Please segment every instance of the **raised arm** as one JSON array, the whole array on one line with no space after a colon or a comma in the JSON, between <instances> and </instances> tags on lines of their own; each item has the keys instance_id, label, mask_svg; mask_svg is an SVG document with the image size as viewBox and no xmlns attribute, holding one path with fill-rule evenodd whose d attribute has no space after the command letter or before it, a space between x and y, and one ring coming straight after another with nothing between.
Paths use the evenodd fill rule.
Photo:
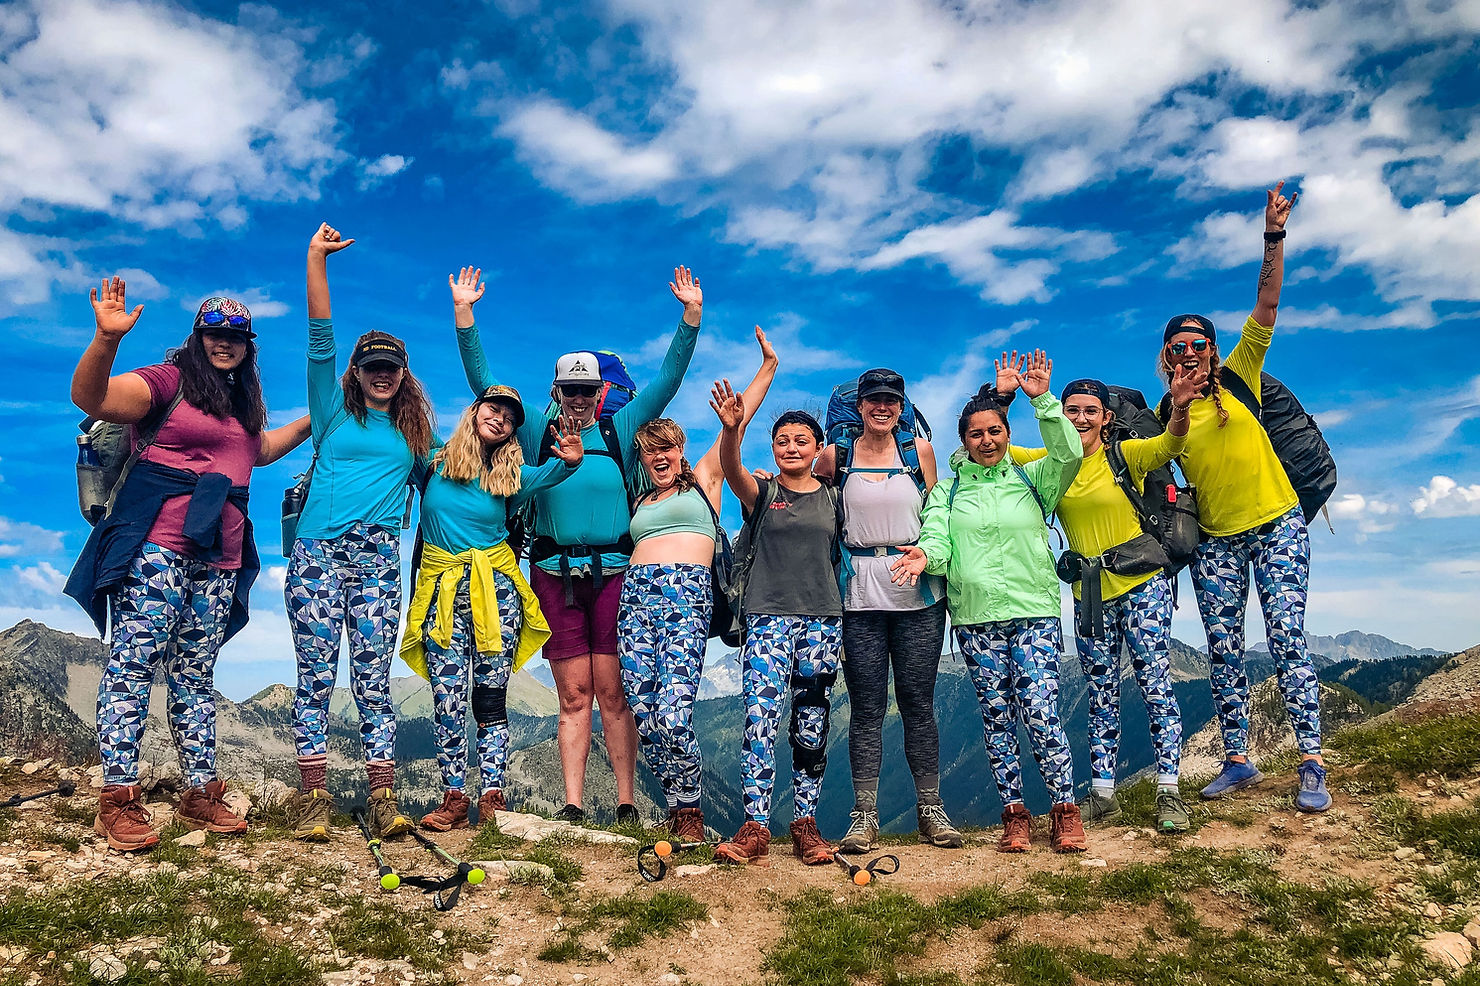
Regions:
<instances>
[{"instance_id":1,"label":"raised arm","mask_svg":"<svg viewBox=\"0 0 1480 986\"><path fill-rule=\"evenodd\" d=\"M310 436L311 417L306 414L286 425L263 432L261 446L256 463L258 467L272 464L296 448Z\"/></svg>"},{"instance_id":2,"label":"raised arm","mask_svg":"<svg viewBox=\"0 0 1480 986\"><path fill-rule=\"evenodd\" d=\"M668 285L675 298L683 304L683 314L656 378L613 417L613 422L624 449L631 448L636 431L645 422L661 415L679 388L693 355L702 314L703 296L699 281L685 266L674 270L674 279Z\"/></svg>"},{"instance_id":3,"label":"raised arm","mask_svg":"<svg viewBox=\"0 0 1480 986\"><path fill-rule=\"evenodd\" d=\"M755 337L761 352L761 363L755 374L740 396L743 414L740 426L742 434L765 399L779 366L779 359L760 326L755 326ZM724 477L720 461L720 439L718 438L694 466L694 472L706 495L717 505L719 489ZM716 382L715 389L716 394L720 385Z\"/></svg>"},{"instance_id":4,"label":"raised arm","mask_svg":"<svg viewBox=\"0 0 1480 986\"><path fill-rule=\"evenodd\" d=\"M741 457L741 445L743 440L746 417L743 395L735 393L727 380L714 386L710 403L720 420L722 427L719 442L719 458L725 479L747 512L753 509L759 493L759 486L754 476L745 470Z\"/></svg>"},{"instance_id":5,"label":"raised arm","mask_svg":"<svg viewBox=\"0 0 1480 986\"><path fill-rule=\"evenodd\" d=\"M1082 441L1073 425L1063 413L1061 404L1050 392L1052 361L1039 349L1029 357L1026 367L1018 376L1018 388L1029 398L1038 422L1046 453L1045 457L1023 467L1033 482L1046 509L1053 509L1072 483L1079 470L1083 457Z\"/></svg>"},{"instance_id":6,"label":"raised arm","mask_svg":"<svg viewBox=\"0 0 1480 986\"><path fill-rule=\"evenodd\" d=\"M131 311L126 306L125 281L115 275L112 280L104 279L100 289L93 289L90 294L96 324L94 338L82 355L72 377L71 396L74 404L87 414L114 423L137 423L147 415L151 406L151 393L143 377L133 373L110 376L120 343L137 322L144 308L141 303Z\"/></svg>"},{"instance_id":7,"label":"raised arm","mask_svg":"<svg viewBox=\"0 0 1480 986\"><path fill-rule=\"evenodd\" d=\"M309 410L316 442L321 441L335 412L341 406L339 382L336 370L336 348L332 322L326 266L326 257L354 243L353 239L343 240L339 231L322 222L311 238L307 254L307 304L309 327L307 389Z\"/></svg>"},{"instance_id":8,"label":"raised arm","mask_svg":"<svg viewBox=\"0 0 1480 986\"><path fill-rule=\"evenodd\" d=\"M343 239L339 231L326 223L322 223L310 241L307 260L307 306L309 318L326 319L332 318L326 266L326 257L331 253L337 252L352 244L354 239Z\"/></svg>"},{"instance_id":9,"label":"raised arm","mask_svg":"<svg viewBox=\"0 0 1480 986\"><path fill-rule=\"evenodd\" d=\"M1281 193L1284 181L1280 180L1274 188L1267 191L1263 261L1261 265L1256 302L1251 315L1261 326L1274 327L1282 287L1284 268L1284 245L1285 227L1298 194L1294 192L1288 200Z\"/></svg>"},{"instance_id":10,"label":"raised arm","mask_svg":"<svg viewBox=\"0 0 1480 986\"><path fill-rule=\"evenodd\" d=\"M487 388L497 383L489 367L473 313L473 306L484 294L486 283L481 282L481 268L463 267L456 276L449 274L449 285L452 294L455 326L459 353L469 386L475 396L481 395Z\"/></svg>"}]
</instances>

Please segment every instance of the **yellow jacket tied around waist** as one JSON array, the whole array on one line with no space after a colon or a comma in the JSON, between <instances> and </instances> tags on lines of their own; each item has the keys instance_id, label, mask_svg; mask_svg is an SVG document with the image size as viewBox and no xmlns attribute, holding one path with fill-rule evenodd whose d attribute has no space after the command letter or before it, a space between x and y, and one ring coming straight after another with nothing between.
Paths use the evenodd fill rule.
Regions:
<instances>
[{"instance_id":1,"label":"yellow jacket tied around waist","mask_svg":"<svg viewBox=\"0 0 1480 986\"><path fill-rule=\"evenodd\" d=\"M430 639L441 647L451 647L456 589L465 569L469 571L469 589L475 647L480 654L502 652L502 622L498 609L493 576L496 571L509 577L517 589L523 609L523 621L513 661L513 671L517 672L552 635L532 589L518 567L517 557L506 541L491 547L454 554L425 542L400 653L403 660L421 677L428 678L423 629L434 596L437 604L429 632Z\"/></svg>"}]
</instances>

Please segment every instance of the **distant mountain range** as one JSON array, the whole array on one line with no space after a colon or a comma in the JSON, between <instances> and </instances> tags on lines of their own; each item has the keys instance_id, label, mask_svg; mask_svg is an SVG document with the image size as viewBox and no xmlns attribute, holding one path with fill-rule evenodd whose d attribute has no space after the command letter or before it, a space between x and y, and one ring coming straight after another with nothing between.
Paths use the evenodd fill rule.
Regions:
<instances>
[{"instance_id":1,"label":"distant mountain range","mask_svg":"<svg viewBox=\"0 0 1480 986\"><path fill-rule=\"evenodd\" d=\"M94 722L97 687L106 650L101 641L62 633L28 620L0 633L0 754L58 756L76 764L96 761ZM1354 631L1331 638L1311 637L1323 679L1323 704L1333 721L1365 716L1402 700L1446 659L1432 650L1407 647L1379 636ZM940 735L942 796L952 816L969 825L994 823L1001 810L985 759L977 699L963 662L954 652L943 656L935 704ZM740 824L739 757L743 721L736 654L712 655L694 717L704 756L705 809L709 824L724 833ZM266 776L297 783L292 736L292 687L278 683L239 704L218 696L218 748L222 774L250 783ZM523 672L511 681L510 716L514 747L507 790L513 804L552 811L564 802L555 739L557 703L552 689ZM394 678L391 692L398 711L398 787L405 805L420 812L440 801L441 783L435 759L429 688L421 678ZM1174 639L1171 652L1174 688L1182 710L1191 773L1199 755L1217 755L1206 736L1216 737L1206 655ZM834 693L828 768L818 817L824 833L840 834L853 803L846 737L851 709L841 679ZM353 700L340 688L330 703L330 789L348 803L363 798L364 780ZM893 706L884 726L885 767L880 786L881 819L887 829L906 830L915 827L913 784L902 763L902 724ZM1072 653L1060 669L1060 707L1074 750L1076 779L1088 783L1087 689ZM1128 679L1124 686L1120 776L1126 778L1153 763L1152 748L1138 688ZM588 772L587 808L601 814L615 810L615 790L598 731ZM162 688L156 684L144 747L145 757L163 766L174 762ZM1256 708L1272 702L1265 742L1286 728L1272 681L1254 694ZM659 815L660 790L647 770L639 769L640 804L651 818ZM1276 670L1266 651L1252 649L1247 664L1251 681L1264 682ZM1047 794L1030 762L1025 790L1031 810L1047 811ZM790 820L790 784L777 785L773 827L781 830ZM779 779L790 777L790 754L784 721L777 750Z\"/></svg>"}]
</instances>

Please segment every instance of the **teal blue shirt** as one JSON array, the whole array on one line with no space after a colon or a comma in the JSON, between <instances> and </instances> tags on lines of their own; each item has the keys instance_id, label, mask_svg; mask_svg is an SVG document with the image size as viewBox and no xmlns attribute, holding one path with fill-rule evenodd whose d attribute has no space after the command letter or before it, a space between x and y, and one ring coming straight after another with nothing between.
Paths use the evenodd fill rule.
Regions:
<instances>
[{"instance_id":1,"label":"teal blue shirt","mask_svg":"<svg viewBox=\"0 0 1480 986\"><path fill-rule=\"evenodd\" d=\"M617 543L629 532L630 516L622 471L631 476L641 468L635 451L634 434L642 424L661 415L676 393L693 356L699 329L680 320L656 378L612 418L625 461L621 468L608 454L598 428L594 423L581 433L586 454L582 467L570 481L535 495L535 533L563 545L597 545ZM457 329L459 350L470 387L476 395L498 382L490 370L476 325ZM528 407L525 423L517 432L527 460L538 461L541 447L547 440L545 416ZM610 552L600 557L604 571L619 571L628 564L628 555ZM554 573L560 571L558 558L538 563L545 570Z\"/></svg>"},{"instance_id":2,"label":"teal blue shirt","mask_svg":"<svg viewBox=\"0 0 1480 986\"><path fill-rule=\"evenodd\" d=\"M474 549L490 548L508 539L507 518L509 510L517 511L530 497L559 485L577 473L579 469L569 467L560 458L552 458L542 466L521 466L520 491L507 498L488 493L476 482L457 482L442 475L440 467L430 475L422 500L420 525L425 542L454 554Z\"/></svg>"},{"instance_id":3,"label":"teal blue shirt","mask_svg":"<svg viewBox=\"0 0 1480 986\"><path fill-rule=\"evenodd\" d=\"M297 526L298 539L330 539L362 525L378 525L400 531L407 503L408 483L416 458L386 412L369 409L363 424L347 411L336 367L335 344L331 319L309 319L308 392L312 439L318 451L308 497Z\"/></svg>"}]
</instances>

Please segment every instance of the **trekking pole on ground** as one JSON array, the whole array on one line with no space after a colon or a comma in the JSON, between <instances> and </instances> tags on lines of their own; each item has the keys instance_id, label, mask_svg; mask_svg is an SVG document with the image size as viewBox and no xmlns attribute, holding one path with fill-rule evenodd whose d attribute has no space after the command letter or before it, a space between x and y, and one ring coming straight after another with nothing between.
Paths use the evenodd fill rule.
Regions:
<instances>
[{"instance_id":1,"label":"trekking pole on ground","mask_svg":"<svg viewBox=\"0 0 1480 986\"><path fill-rule=\"evenodd\" d=\"M667 861L674 851L688 851L700 848L711 844L707 842L674 843L663 839L652 845L641 847L637 857L637 866L640 876L647 882L659 882L666 876L668 865ZM654 856L654 865L651 869L644 859L649 855Z\"/></svg>"},{"instance_id":2,"label":"trekking pole on ground","mask_svg":"<svg viewBox=\"0 0 1480 986\"><path fill-rule=\"evenodd\" d=\"M74 793L76 786L74 782L69 780L61 780L56 787L35 794L24 796L16 795L0 803L0 808L14 807L26 802L46 797L55 794L65 797L69 797Z\"/></svg>"},{"instance_id":3,"label":"trekking pole on ground","mask_svg":"<svg viewBox=\"0 0 1480 986\"><path fill-rule=\"evenodd\" d=\"M457 903L463 884L477 885L483 882L486 875L484 870L471 864L458 860L416 829L412 829L409 833L413 838L435 856L456 867L456 872L442 881L423 877L406 877L401 882L422 889L425 893L434 894L434 907L440 911L450 910Z\"/></svg>"},{"instance_id":4,"label":"trekking pole on ground","mask_svg":"<svg viewBox=\"0 0 1480 986\"><path fill-rule=\"evenodd\" d=\"M357 810L354 814L354 819L366 840L369 850L378 866L379 884L383 891L392 892L400 887L401 879L383 857L381 840L373 835L363 812Z\"/></svg>"},{"instance_id":5,"label":"trekking pole on ground","mask_svg":"<svg viewBox=\"0 0 1480 986\"><path fill-rule=\"evenodd\" d=\"M876 875L889 875L897 873L900 865L898 857L892 854L881 855L863 865L854 864L839 852L834 852L833 858L844 870L855 885L862 886L868 885Z\"/></svg>"}]
</instances>

